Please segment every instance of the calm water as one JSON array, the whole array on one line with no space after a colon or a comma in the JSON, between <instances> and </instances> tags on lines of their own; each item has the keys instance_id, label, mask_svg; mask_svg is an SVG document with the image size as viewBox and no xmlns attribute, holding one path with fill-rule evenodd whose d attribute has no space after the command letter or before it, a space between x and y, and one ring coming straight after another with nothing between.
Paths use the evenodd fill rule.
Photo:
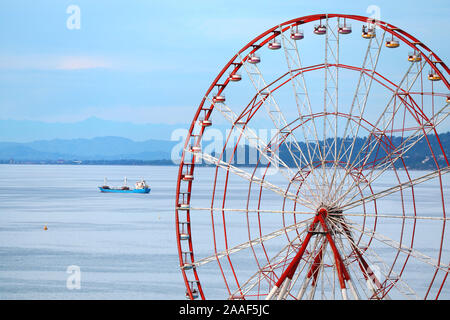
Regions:
<instances>
[{"instance_id":1,"label":"calm water","mask_svg":"<svg viewBox=\"0 0 450 320\"><path fill-rule=\"evenodd\" d=\"M86 166L30 165L0 165L0 299L184 299L185 288L179 268L174 223L174 199L177 167L149 166ZM439 201L438 183L434 180L417 186L415 194L419 212L425 212L427 216L438 216L443 213ZM415 248L431 256L436 254L435 246L439 245L442 223L429 223L421 220L416 229ZM153 187L149 195L130 194L103 194L96 187L102 183L105 176L111 185L121 185L123 177L127 177L130 185L143 177ZM209 218L200 214L193 222L198 233L196 252L201 257L212 254ZM194 199L201 207L210 201L211 185L207 182L213 172L213 168L197 168L194 192L198 197ZM223 282L215 269L207 267L201 277L205 282L209 298L226 298ZM239 208L242 195L246 196L247 184L235 180L227 204ZM229 220L235 232L231 236L239 243L245 241L246 229L241 219L243 215L236 215ZM78 266L81 272L81 289L67 289L67 281L71 276L67 271L68 266ZM421 283L422 272L430 272L420 263L411 263L408 271L409 283ZM398 233L397 219L387 219L377 228L384 234L395 240ZM380 203L380 210L390 213L398 204L398 198L393 196ZM379 179L374 187L382 190L392 185L392 176L387 174ZM280 228L280 217L275 215L267 215L267 226L273 227L269 232ZM268 193L269 200L265 208L273 207L279 209L278 195ZM244 277L251 275L255 270L253 265L243 262L241 271ZM449 193L449 177L444 176L445 198ZM449 287L447 283L441 298L450 298ZM443 261L448 264L450 253L446 248L443 253ZM249 258L238 254L235 261ZM380 246L381 253L390 251ZM418 177L425 172L414 172ZM444 242L450 241L447 235Z\"/></svg>"},{"instance_id":2,"label":"calm water","mask_svg":"<svg viewBox=\"0 0 450 320\"><path fill-rule=\"evenodd\" d=\"M178 266L173 217L176 167L90 166L1 165L0 173L0 299L184 299L185 289ZM120 185L126 175L130 184L142 177L154 187L149 195L129 194L102 194L96 188L107 176L110 184ZM65 283L70 275L66 272L70 265L79 266L81 271L81 290L68 290ZM49 230L42 230L46 224Z\"/></svg>"}]
</instances>

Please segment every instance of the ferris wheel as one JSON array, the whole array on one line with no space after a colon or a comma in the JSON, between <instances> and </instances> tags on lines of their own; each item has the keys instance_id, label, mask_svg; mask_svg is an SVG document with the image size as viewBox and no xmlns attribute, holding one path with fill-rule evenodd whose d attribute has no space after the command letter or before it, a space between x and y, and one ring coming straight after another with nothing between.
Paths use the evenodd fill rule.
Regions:
<instances>
[{"instance_id":1,"label":"ferris wheel","mask_svg":"<svg viewBox=\"0 0 450 320\"><path fill-rule=\"evenodd\" d=\"M448 206L450 194L449 160L441 137L449 128L449 69L431 49L407 32L386 22L356 15L322 14L301 17L279 24L257 36L234 55L216 77L204 95L191 124L179 164L175 214L179 261L188 299L433 299L449 297L450 245ZM215 126L227 129L221 142L207 145Z\"/></svg>"}]
</instances>

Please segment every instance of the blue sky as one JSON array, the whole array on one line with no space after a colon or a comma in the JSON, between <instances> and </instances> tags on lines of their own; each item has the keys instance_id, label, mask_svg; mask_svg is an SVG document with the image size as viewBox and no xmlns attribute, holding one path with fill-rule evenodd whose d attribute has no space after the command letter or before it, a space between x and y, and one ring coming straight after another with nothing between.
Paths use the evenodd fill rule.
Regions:
<instances>
[{"instance_id":1,"label":"blue sky","mask_svg":"<svg viewBox=\"0 0 450 320\"><path fill-rule=\"evenodd\" d=\"M206 89L225 63L245 44L258 34L279 23L296 17L317 13L345 13L367 15L366 8L372 4L381 8L381 19L403 28L420 39L430 47L445 61L450 51L447 32L450 1L289 1L162 1L44 0L37 1L2 0L0 6L0 119L33 120L52 122L71 122L83 120L93 116L109 120L143 123L189 123ZM70 15L66 11L71 4L80 7L80 29L68 30L66 23Z\"/></svg>"}]
</instances>

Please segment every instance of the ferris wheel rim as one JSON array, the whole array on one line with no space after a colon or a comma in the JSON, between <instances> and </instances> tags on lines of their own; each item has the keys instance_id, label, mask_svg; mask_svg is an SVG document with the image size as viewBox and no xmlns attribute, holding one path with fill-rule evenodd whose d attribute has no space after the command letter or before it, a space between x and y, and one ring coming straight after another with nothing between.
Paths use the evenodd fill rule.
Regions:
<instances>
[{"instance_id":1,"label":"ferris wheel rim","mask_svg":"<svg viewBox=\"0 0 450 320\"><path fill-rule=\"evenodd\" d=\"M394 36L413 49L418 50L430 66L441 76L448 89L450 89L450 84L437 67L428 57L430 55L434 58L436 62L443 66L448 75L450 74L450 70L442 60L430 49L422 42L405 31L393 25L380 20L372 19L364 16L343 14L317 14L313 15L305 16L290 20L269 29L259 35L252 40L239 50L237 54L230 59L212 83L206 92L205 97L213 90L222 76L224 75L231 65L236 64L235 60L247 50L251 47L253 47L249 54L255 53L262 47L271 40L275 38L278 34L274 33L281 27L283 32L287 31L291 25L301 25L327 18L342 18L351 19L362 22L370 22L375 24L383 30ZM273 34L257 45L255 43L272 33ZM201 105L207 100L203 98ZM224 83L223 89L227 84ZM422 49L418 48L419 45ZM236 68L232 71L235 72Z\"/></svg>"},{"instance_id":2,"label":"ferris wheel rim","mask_svg":"<svg viewBox=\"0 0 450 320\"><path fill-rule=\"evenodd\" d=\"M356 20L362 22L370 21L378 26L412 48L420 52L428 64L434 71L440 75L447 88L450 89L447 79L437 67L430 58L434 58L444 69L449 74L449 69L438 57L435 53L430 50L422 43L415 38L404 31L394 26L379 20L372 20L366 17L353 15L333 14L321 14L317 15L312 15L290 20L285 22L266 31L255 38L240 50L225 66L210 86L201 102L189 129L189 135L184 147L179 169L177 188L177 195L176 206L179 205L180 187L180 182L183 175L184 166L188 166L191 174L193 175L195 164L184 162L186 149L188 148L189 138L192 134L195 123L200 119L199 117L205 103L208 103L208 97L215 88L218 87L218 94L221 94L229 82L228 78L224 83L219 84L220 80L233 64L234 68L230 74L235 74L241 66L235 62L240 56L244 52L251 47L253 48L249 54L254 54L262 47L277 36L276 31L280 28L284 32L288 30L293 25L300 25L326 18L343 18ZM189 280L186 276L184 269L182 269L183 277L187 286L192 282L196 282L200 292L198 292L203 299L205 298L204 294L202 290L196 270L194 268L194 274L195 280ZM180 239L180 232L178 226L180 222L178 218L178 207L176 210L177 240L178 248L180 259L180 267L182 267L181 255L182 255ZM189 240L190 251L188 254L193 262L195 261L192 244L192 235ZM189 298L194 299L194 293L188 289ZM190 194L187 194L187 202L188 206L190 202ZM211 103L210 112L215 108L214 103ZM241 61L242 64L248 58L248 54ZM260 39L264 39L261 43L255 45ZM200 139L203 132L203 129L200 134ZM188 193L191 189L191 186L189 186ZM423 53L422 49L428 53ZM271 34L274 35L266 37ZM421 49L417 48L419 45ZM188 217L188 224L190 223ZM188 215L190 214L188 209Z\"/></svg>"}]
</instances>

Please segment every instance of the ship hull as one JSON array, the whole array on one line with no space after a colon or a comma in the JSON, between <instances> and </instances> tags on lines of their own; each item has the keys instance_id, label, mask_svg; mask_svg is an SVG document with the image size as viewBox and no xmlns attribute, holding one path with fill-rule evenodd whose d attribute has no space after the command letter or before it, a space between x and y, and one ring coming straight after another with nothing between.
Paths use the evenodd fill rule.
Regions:
<instances>
[{"instance_id":1,"label":"ship hull","mask_svg":"<svg viewBox=\"0 0 450 320\"><path fill-rule=\"evenodd\" d=\"M139 193L144 194L149 193L151 189L150 188L138 189L128 189L111 188L107 188L99 187L99 189L101 192L110 193Z\"/></svg>"}]
</instances>

